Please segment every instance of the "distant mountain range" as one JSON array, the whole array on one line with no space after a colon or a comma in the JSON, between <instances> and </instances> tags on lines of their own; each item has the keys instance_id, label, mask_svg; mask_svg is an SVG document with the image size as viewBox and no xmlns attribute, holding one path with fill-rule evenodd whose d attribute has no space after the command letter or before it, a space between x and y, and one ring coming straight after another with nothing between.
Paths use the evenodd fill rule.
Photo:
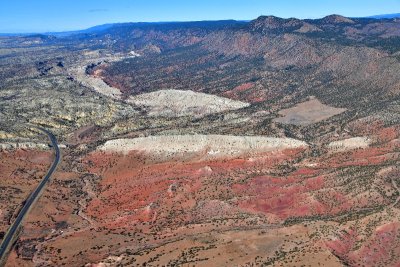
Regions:
<instances>
[{"instance_id":1,"label":"distant mountain range","mask_svg":"<svg viewBox=\"0 0 400 267\"><path fill-rule=\"evenodd\" d=\"M94 33L109 29L110 28L118 24L116 23L111 23L107 24L99 25L82 30L71 31L57 32L34 33L0 33L0 36L27 36L40 34L41 35L51 35L59 37L63 37L76 34Z\"/></svg>"},{"instance_id":2,"label":"distant mountain range","mask_svg":"<svg viewBox=\"0 0 400 267\"><path fill-rule=\"evenodd\" d=\"M383 19L385 18L389 19L396 18L400 18L400 13L396 13L394 14L386 14L371 16L367 17L370 18Z\"/></svg>"},{"instance_id":3,"label":"distant mountain range","mask_svg":"<svg viewBox=\"0 0 400 267\"><path fill-rule=\"evenodd\" d=\"M115 23L111 23L107 24L99 25L82 30L71 31L59 32L32 33L0 33L0 36L35 36L37 35L48 36L50 35L58 37L65 37L78 34L94 34L108 30L114 27L123 27L134 26L138 27L165 26L178 24L179 25L193 26L204 27L211 27L245 23L250 21L238 20L222 20L218 21L199 21L177 22L172 21L170 22L137 22Z\"/></svg>"},{"instance_id":4,"label":"distant mountain range","mask_svg":"<svg viewBox=\"0 0 400 267\"><path fill-rule=\"evenodd\" d=\"M44 35L50 35L58 37L64 37L77 34L93 34L107 30L115 26L134 26L157 25L164 25L177 23L179 22L128 22L126 23L111 23L100 25L94 26L86 29L73 31L56 32L34 33L0 33L0 36L27 36L39 34ZM393 14L386 14L370 16L363 18L386 19L400 18L400 13L395 13ZM211 23L215 25L215 22L220 22L225 25L228 21L232 23L235 22L241 23L242 22L249 22L242 20L243 21L227 20L222 20L220 21L209 21L187 22L180 22L183 23L193 23L198 24Z\"/></svg>"}]
</instances>

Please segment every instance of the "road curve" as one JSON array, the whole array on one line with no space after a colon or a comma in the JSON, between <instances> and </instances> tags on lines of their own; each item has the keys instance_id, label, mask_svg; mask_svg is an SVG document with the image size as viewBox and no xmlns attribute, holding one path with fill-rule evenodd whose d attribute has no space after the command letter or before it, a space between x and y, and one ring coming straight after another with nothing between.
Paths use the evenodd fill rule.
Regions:
<instances>
[{"instance_id":1,"label":"road curve","mask_svg":"<svg viewBox=\"0 0 400 267\"><path fill-rule=\"evenodd\" d=\"M60 150L58 146L56 137L49 131L45 129L40 127L35 126L33 127L45 133L49 138L55 151L55 158L51 166L46 175L34 191L30 195L23 206L14 222L9 229L6 234L0 246L0 266L3 266L5 264L8 254L12 247L17 236L20 227L25 217L33 205L39 197L43 189L49 180L56 169L60 161L61 157Z\"/></svg>"}]
</instances>

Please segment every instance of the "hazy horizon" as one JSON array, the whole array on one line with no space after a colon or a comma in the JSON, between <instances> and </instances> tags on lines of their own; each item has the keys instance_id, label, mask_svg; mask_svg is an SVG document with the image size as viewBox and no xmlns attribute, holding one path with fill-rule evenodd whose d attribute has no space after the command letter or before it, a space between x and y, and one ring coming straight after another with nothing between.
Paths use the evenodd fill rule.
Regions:
<instances>
[{"instance_id":1,"label":"hazy horizon","mask_svg":"<svg viewBox=\"0 0 400 267\"><path fill-rule=\"evenodd\" d=\"M82 28L71 29L58 31L26 31L4 32L0 32L0 34L11 34L9 35L18 34L36 34L55 33L72 32L77 31L81 31L85 30L99 26L116 24L133 23L155 23L153 24L162 23L175 23L196 22L219 21L225 21L229 20L236 21L250 21L256 19L261 16L273 16L281 18L286 18L284 19L291 18L306 19L308 18L288 17L281 17L271 14L266 15L262 14L248 20L232 19L226 19L204 20L185 20L177 21L179 20L171 21L129 21L111 22L107 22L100 24L92 25L88 27ZM377 14L366 16L363 17L365 18L377 16L383 15L398 14L398 13L390 13L386 14ZM336 15L343 16L342 14L327 14L326 16L332 15ZM310 19L319 19L325 17L324 15L323 17L309 18ZM350 17L353 18L357 18L355 17Z\"/></svg>"},{"instance_id":2,"label":"hazy horizon","mask_svg":"<svg viewBox=\"0 0 400 267\"><path fill-rule=\"evenodd\" d=\"M328 0L323 2L312 0L297 1L293 0L270 1L252 0L221 0L217 1L205 0L200 2L192 0L185 1L173 0L167 2L160 0L143 1L139 0L132 1L122 0L117 2L109 0L88 0L83 2L75 0L61 0L57 1L45 0L32 1L20 0L14 0L13 2L0 2L0 33L33 33L60 32L82 30L99 25L117 23L140 22L178 22L197 21L234 20L252 20L261 15L272 15L284 18L294 17L302 19L312 19L319 18L332 14L338 14L348 17L364 17L385 14L400 13L400 0L385 0L381 1L367 0L355 0L350 2L346 0Z\"/></svg>"}]
</instances>

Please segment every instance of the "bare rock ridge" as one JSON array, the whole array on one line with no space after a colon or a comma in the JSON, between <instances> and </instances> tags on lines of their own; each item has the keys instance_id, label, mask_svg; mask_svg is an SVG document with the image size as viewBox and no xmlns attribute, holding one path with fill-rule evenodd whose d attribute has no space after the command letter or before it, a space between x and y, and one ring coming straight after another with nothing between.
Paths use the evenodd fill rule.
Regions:
<instances>
[{"instance_id":1,"label":"bare rock ridge","mask_svg":"<svg viewBox=\"0 0 400 267\"><path fill-rule=\"evenodd\" d=\"M143 107L148 110L148 115L153 116L178 117L181 116L193 116L197 117L210 114L215 113L243 108L250 105L247 103L226 98L208 94L190 91L176 90L168 89L170 90L162 90L130 97L127 102Z\"/></svg>"},{"instance_id":2,"label":"bare rock ridge","mask_svg":"<svg viewBox=\"0 0 400 267\"><path fill-rule=\"evenodd\" d=\"M110 140L98 148L101 151L127 154L134 151L138 152L142 152L156 156L168 158L183 158L189 155L201 155L203 159L230 158L246 155L254 155L267 152L289 149L304 148L308 146L306 142L288 138L277 138L257 136L236 136L214 135L176 135L172 136L154 136L131 139L120 139Z\"/></svg>"}]
</instances>

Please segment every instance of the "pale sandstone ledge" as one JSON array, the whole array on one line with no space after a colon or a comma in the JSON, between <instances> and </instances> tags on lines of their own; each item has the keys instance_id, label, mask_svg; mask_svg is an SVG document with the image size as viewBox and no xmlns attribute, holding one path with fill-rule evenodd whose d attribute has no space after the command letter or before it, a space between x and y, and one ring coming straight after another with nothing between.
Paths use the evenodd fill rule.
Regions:
<instances>
[{"instance_id":1,"label":"pale sandstone ledge","mask_svg":"<svg viewBox=\"0 0 400 267\"><path fill-rule=\"evenodd\" d=\"M225 157L236 157L244 155L252 155L261 153L288 149L303 148L308 147L307 143L302 141L288 138L280 138L256 136L238 136L216 135L172 135L170 136L154 136L131 139L120 139L110 140L98 148L99 151L127 154L132 151L134 151L164 158L178 158L190 155L199 155L203 159L211 159Z\"/></svg>"},{"instance_id":2,"label":"pale sandstone ledge","mask_svg":"<svg viewBox=\"0 0 400 267\"><path fill-rule=\"evenodd\" d=\"M85 72L88 65L95 64L102 64L105 62L115 62L129 58L133 58L141 55L133 51L132 51L127 54L118 53L112 54L102 54L100 50L95 51L86 51L83 53L84 59L76 64L68 68L69 74L75 78L79 82L83 85L90 88L99 93L106 96L114 99L121 100L122 93L119 89L114 87L110 86L102 80L101 75L101 70L96 70L95 76L89 75Z\"/></svg>"},{"instance_id":3,"label":"pale sandstone ledge","mask_svg":"<svg viewBox=\"0 0 400 267\"><path fill-rule=\"evenodd\" d=\"M122 94L120 90L116 88L112 87L105 83L102 79L98 77L94 77L86 74L86 66L77 66L79 67L71 68L70 70L70 74L78 81L83 85L87 87L91 88L95 91L101 94L114 99L120 99Z\"/></svg>"},{"instance_id":4,"label":"pale sandstone ledge","mask_svg":"<svg viewBox=\"0 0 400 267\"><path fill-rule=\"evenodd\" d=\"M168 117L191 116L197 117L215 113L240 109L248 106L251 104L209 94L195 92L188 90L181 90L167 89L165 90L161 90L154 92L141 94L139 95L130 97L127 102L135 105L144 107L147 111L149 116L163 116Z\"/></svg>"},{"instance_id":5,"label":"pale sandstone ledge","mask_svg":"<svg viewBox=\"0 0 400 267\"><path fill-rule=\"evenodd\" d=\"M362 148L368 148L371 143L371 139L367 137L352 137L354 138L350 138L329 143L327 147L332 150L337 151L344 151Z\"/></svg>"},{"instance_id":6,"label":"pale sandstone ledge","mask_svg":"<svg viewBox=\"0 0 400 267\"><path fill-rule=\"evenodd\" d=\"M122 256L110 256L105 259L102 261L98 263L89 263L84 266L86 267L109 267L118 265L123 259L124 257L124 255L120 255Z\"/></svg>"},{"instance_id":7,"label":"pale sandstone ledge","mask_svg":"<svg viewBox=\"0 0 400 267\"><path fill-rule=\"evenodd\" d=\"M0 151L4 151L21 149L30 150L48 150L52 149L48 144L44 143L23 142L10 142L8 143L0 143ZM66 148L66 145L60 144L59 143L59 148Z\"/></svg>"},{"instance_id":8,"label":"pale sandstone ledge","mask_svg":"<svg viewBox=\"0 0 400 267\"><path fill-rule=\"evenodd\" d=\"M3 131L0 131L0 139L7 139L14 138L15 136L14 134Z\"/></svg>"},{"instance_id":9,"label":"pale sandstone ledge","mask_svg":"<svg viewBox=\"0 0 400 267\"><path fill-rule=\"evenodd\" d=\"M0 143L0 151L5 150L25 149L30 149L47 150L51 148L46 144L42 143L24 142L17 143L13 143L9 142L11 143Z\"/></svg>"}]
</instances>

